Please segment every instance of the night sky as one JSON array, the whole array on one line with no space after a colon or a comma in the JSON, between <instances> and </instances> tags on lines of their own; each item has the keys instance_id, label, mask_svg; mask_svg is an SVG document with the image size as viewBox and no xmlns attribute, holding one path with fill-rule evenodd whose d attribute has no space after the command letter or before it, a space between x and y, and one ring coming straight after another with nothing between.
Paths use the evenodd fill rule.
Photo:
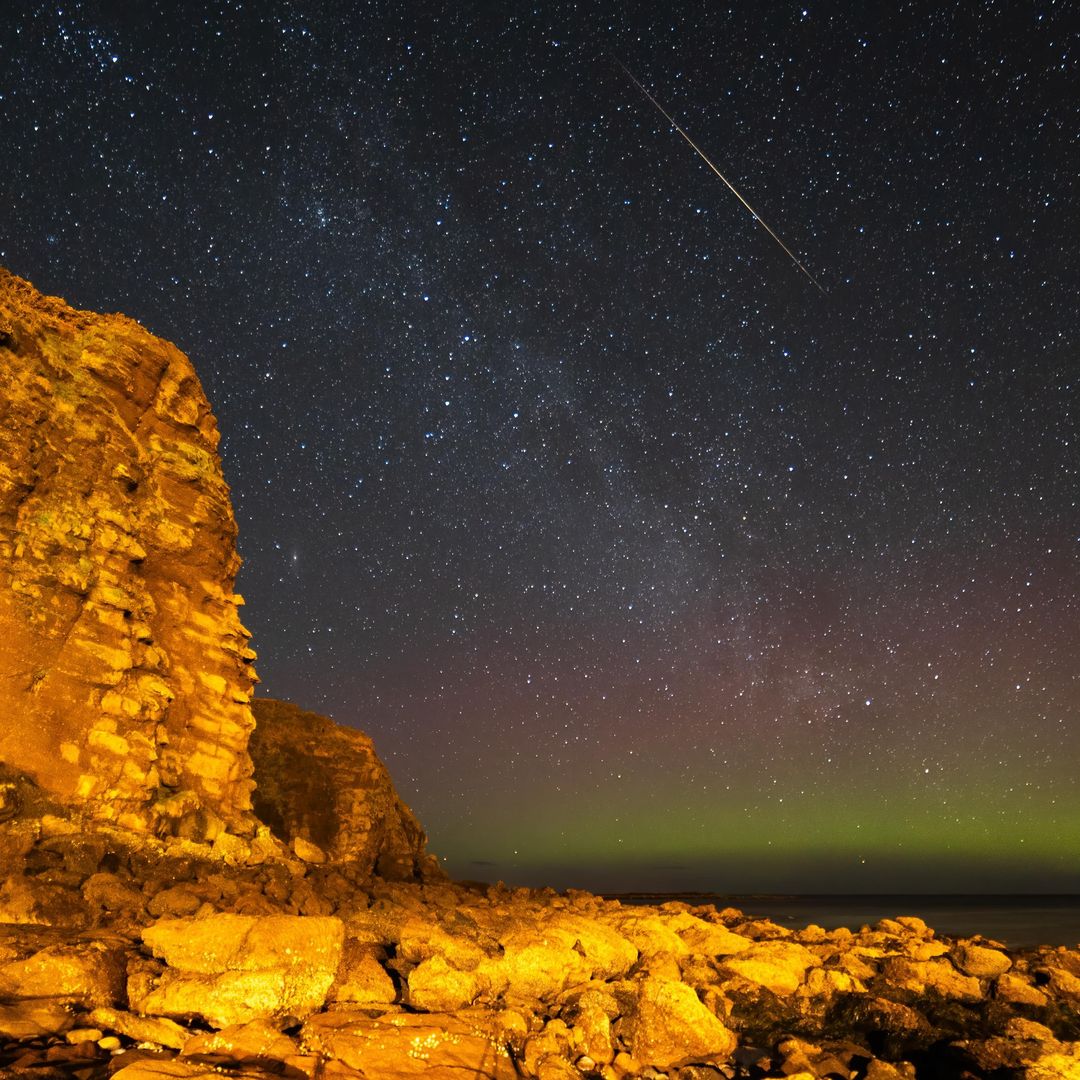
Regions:
<instances>
[{"instance_id":1,"label":"night sky","mask_svg":"<svg viewBox=\"0 0 1080 1080\"><path fill-rule=\"evenodd\" d=\"M1080 891L1080 313L1080 21L1068 3L631 5L412 3L67 4L16 3L0 27L0 263L79 307L128 313L190 354L218 415L245 563L240 579L264 694L290 699L367 731L455 876L563 886L761 891ZM631 82L618 62L632 70L822 284L824 297Z\"/></svg>"}]
</instances>

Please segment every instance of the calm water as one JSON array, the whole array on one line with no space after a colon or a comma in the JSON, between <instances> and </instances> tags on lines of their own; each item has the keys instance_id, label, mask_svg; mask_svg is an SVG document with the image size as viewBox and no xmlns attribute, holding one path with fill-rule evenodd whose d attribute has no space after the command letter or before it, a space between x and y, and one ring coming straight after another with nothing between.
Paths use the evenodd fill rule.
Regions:
<instances>
[{"instance_id":1,"label":"calm water","mask_svg":"<svg viewBox=\"0 0 1080 1080\"><path fill-rule=\"evenodd\" d=\"M794 928L814 923L831 930L845 925L853 929L899 915L916 915L941 934L952 936L981 935L1004 942L1013 949L1044 945L1080 946L1080 896L1012 895L1008 896L908 895L718 896L703 894L623 894L616 897L626 903L660 904L667 900L681 900L694 904L713 904L718 908L733 906L752 916L765 917Z\"/></svg>"}]
</instances>

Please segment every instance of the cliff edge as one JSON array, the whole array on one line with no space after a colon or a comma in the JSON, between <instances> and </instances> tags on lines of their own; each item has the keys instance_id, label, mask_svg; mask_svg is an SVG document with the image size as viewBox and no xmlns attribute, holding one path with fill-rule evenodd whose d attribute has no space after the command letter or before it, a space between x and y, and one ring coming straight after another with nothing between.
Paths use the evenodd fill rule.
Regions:
<instances>
[{"instance_id":1,"label":"cliff edge","mask_svg":"<svg viewBox=\"0 0 1080 1080\"><path fill-rule=\"evenodd\" d=\"M191 363L179 350L126 317L78 311L0 269L0 714L0 760L28 774L39 786L101 818L133 830L211 840L223 830L252 832L249 737L254 723L249 703L255 678L247 632L238 617L236 526L220 462L216 422Z\"/></svg>"}]
</instances>

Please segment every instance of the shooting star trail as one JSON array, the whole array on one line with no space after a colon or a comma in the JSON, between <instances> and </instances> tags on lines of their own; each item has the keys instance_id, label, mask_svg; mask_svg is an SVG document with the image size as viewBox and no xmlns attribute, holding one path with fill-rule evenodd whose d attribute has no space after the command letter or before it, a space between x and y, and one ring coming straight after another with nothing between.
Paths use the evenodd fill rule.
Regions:
<instances>
[{"instance_id":1,"label":"shooting star trail","mask_svg":"<svg viewBox=\"0 0 1080 1080\"><path fill-rule=\"evenodd\" d=\"M628 77L708 166L714 172L784 251L795 265L813 284L824 295L828 294L817 280L774 231L750 205L742 195L720 171L704 152L622 62L616 58L616 62Z\"/></svg>"}]
</instances>

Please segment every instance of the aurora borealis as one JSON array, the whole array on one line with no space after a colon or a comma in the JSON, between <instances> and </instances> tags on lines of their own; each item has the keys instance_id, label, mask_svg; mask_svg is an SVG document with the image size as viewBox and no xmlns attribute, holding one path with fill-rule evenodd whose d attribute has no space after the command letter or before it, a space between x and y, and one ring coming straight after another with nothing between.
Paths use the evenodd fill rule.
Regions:
<instances>
[{"instance_id":1,"label":"aurora borealis","mask_svg":"<svg viewBox=\"0 0 1080 1080\"><path fill-rule=\"evenodd\" d=\"M452 874L462 877L593 888L818 892L1080 891L1080 552L1076 205L1080 194L1080 48L1066 4L904 4L880 13L845 4L738 4L706 14L629 4L610 16L556 3L509 15L467 5L149 4L22 4L1 30L3 264L77 306L128 313L190 354L219 418L245 562L240 581L264 690L368 731ZM828 291L823 298L617 68L622 60L732 180Z\"/></svg>"}]
</instances>

